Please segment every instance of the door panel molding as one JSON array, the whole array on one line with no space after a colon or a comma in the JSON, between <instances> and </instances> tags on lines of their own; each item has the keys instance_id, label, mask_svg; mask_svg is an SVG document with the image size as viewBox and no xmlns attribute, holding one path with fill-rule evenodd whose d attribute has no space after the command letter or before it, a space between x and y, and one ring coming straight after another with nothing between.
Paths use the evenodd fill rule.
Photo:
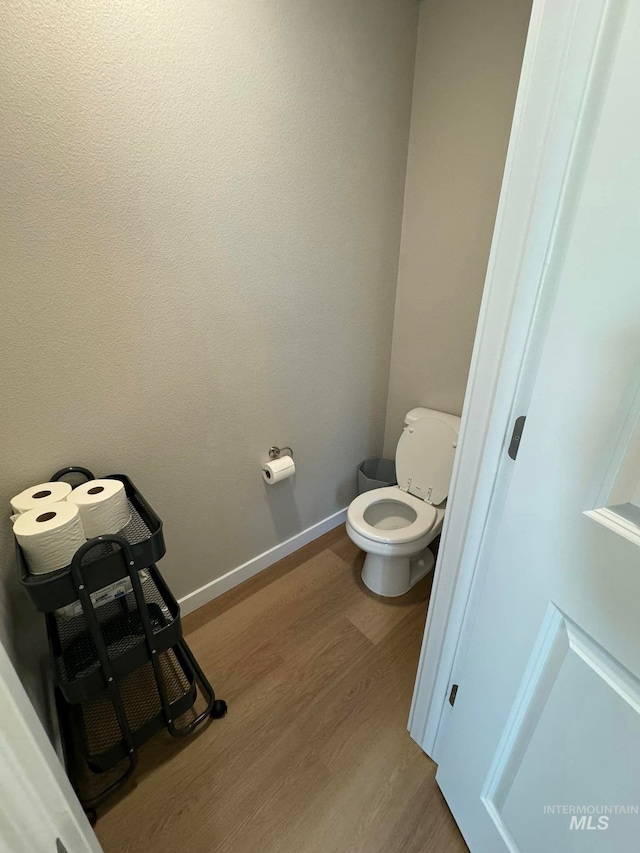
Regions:
<instances>
[{"instance_id":1,"label":"door panel molding","mask_svg":"<svg viewBox=\"0 0 640 853\"><path fill-rule=\"evenodd\" d=\"M627 399L619 412L615 413L614 422L620 424L617 430L613 427L610 448L610 457L601 481L597 488L597 496L585 513L589 517L608 528L613 532L640 546L640 376L638 376L629 392Z\"/></svg>"},{"instance_id":2,"label":"door panel molding","mask_svg":"<svg viewBox=\"0 0 640 853\"><path fill-rule=\"evenodd\" d=\"M520 849L503 815L505 803L524 760L553 690L563 676L563 668L573 659L586 666L606 690L615 692L636 715L640 716L640 681L607 651L557 607L551 603L547 609L529 661L482 791L481 799L507 850L511 853L520 853ZM589 713L589 708L569 708L567 712L567 722L576 713Z\"/></svg>"},{"instance_id":3,"label":"door panel molding","mask_svg":"<svg viewBox=\"0 0 640 853\"><path fill-rule=\"evenodd\" d=\"M539 717L557 676L569 646L564 615L552 605L547 611L520 688L488 774L481 797L487 811L510 853L520 853L520 849L513 838L502 818L501 810L507 795L535 728L535 722Z\"/></svg>"},{"instance_id":4,"label":"door panel molding","mask_svg":"<svg viewBox=\"0 0 640 853\"><path fill-rule=\"evenodd\" d=\"M502 823L499 813L533 733L535 726L553 686L569 648L569 640L564 614L554 606L549 606L519 690L486 780L481 796L486 806L498 821Z\"/></svg>"}]
</instances>

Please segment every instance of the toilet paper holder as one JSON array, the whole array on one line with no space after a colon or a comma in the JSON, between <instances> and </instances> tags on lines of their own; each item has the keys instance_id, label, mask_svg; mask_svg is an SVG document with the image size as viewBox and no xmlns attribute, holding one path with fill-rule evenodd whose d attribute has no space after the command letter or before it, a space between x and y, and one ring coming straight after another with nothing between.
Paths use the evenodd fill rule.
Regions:
<instances>
[{"instance_id":1,"label":"toilet paper holder","mask_svg":"<svg viewBox=\"0 0 640 853\"><path fill-rule=\"evenodd\" d=\"M293 457L293 452L291 447L287 446L280 448L274 445L269 448L268 454L270 459L276 459L287 452L289 456Z\"/></svg>"}]
</instances>

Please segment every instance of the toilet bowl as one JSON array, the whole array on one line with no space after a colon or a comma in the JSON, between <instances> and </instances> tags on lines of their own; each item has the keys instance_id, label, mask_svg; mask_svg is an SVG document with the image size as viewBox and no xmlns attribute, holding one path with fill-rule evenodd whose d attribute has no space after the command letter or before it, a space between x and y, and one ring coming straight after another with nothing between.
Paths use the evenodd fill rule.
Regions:
<instances>
[{"instance_id":1,"label":"toilet bowl","mask_svg":"<svg viewBox=\"0 0 640 853\"><path fill-rule=\"evenodd\" d=\"M370 590L382 596L395 597L404 594L434 567L435 559L427 546L441 532L460 422L459 417L421 408L410 411L405 418L406 425L396 451L397 486L374 489L358 496L349 506L346 527L347 533L353 542L366 553L362 574L363 581Z\"/></svg>"}]
</instances>

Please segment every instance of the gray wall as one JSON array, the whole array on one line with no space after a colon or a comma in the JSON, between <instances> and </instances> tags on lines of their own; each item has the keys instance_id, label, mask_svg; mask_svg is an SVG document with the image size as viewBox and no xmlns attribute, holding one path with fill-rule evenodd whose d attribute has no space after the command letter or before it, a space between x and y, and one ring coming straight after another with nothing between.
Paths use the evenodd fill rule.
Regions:
<instances>
[{"instance_id":1,"label":"gray wall","mask_svg":"<svg viewBox=\"0 0 640 853\"><path fill-rule=\"evenodd\" d=\"M355 464L382 447L401 223L418 9L415 0L210 0L112 3L108 0L13 0L0 10L0 222L2 297L0 320L3 465L0 502L64 464L81 463L100 473L129 472L165 521L168 554L161 567L180 597L345 506L353 498ZM272 443L293 445L298 472L294 481L267 489L259 469ZM4 525L0 571L6 601L14 596L11 534ZM2 638L15 653L17 639L31 631L14 606Z\"/></svg>"},{"instance_id":2,"label":"gray wall","mask_svg":"<svg viewBox=\"0 0 640 853\"><path fill-rule=\"evenodd\" d=\"M424 0L421 5L401 247L384 452L393 457L405 413L416 404L459 415L462 406L493 229L530 12L530 0Z\"/></svg>"}]
</instances>

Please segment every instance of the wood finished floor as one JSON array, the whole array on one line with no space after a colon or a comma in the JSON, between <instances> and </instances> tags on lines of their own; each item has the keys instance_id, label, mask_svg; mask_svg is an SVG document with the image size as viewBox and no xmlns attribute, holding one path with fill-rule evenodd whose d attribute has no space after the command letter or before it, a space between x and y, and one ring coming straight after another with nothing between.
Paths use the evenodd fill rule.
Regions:
<instances>
[{"instance_id":1,"label":"wood finished floor","mask_svg":"<svg viewBox=\"0 0 640 853\"><path fill-rule=\"evenodd\" d=\"M370 594L360 582L361 555L341 529L330 533L183 620L186 638L219 695L230 704L227 718L213 722L197 736L178 742L162 733L144 747L136 780L100 812L96 831L106 853L364 853L466 853L467 849L434 780L435 766L409 737L406 726L431 582L430 576L404 597L387 601Z\"/></svg>"}]
</instances>

